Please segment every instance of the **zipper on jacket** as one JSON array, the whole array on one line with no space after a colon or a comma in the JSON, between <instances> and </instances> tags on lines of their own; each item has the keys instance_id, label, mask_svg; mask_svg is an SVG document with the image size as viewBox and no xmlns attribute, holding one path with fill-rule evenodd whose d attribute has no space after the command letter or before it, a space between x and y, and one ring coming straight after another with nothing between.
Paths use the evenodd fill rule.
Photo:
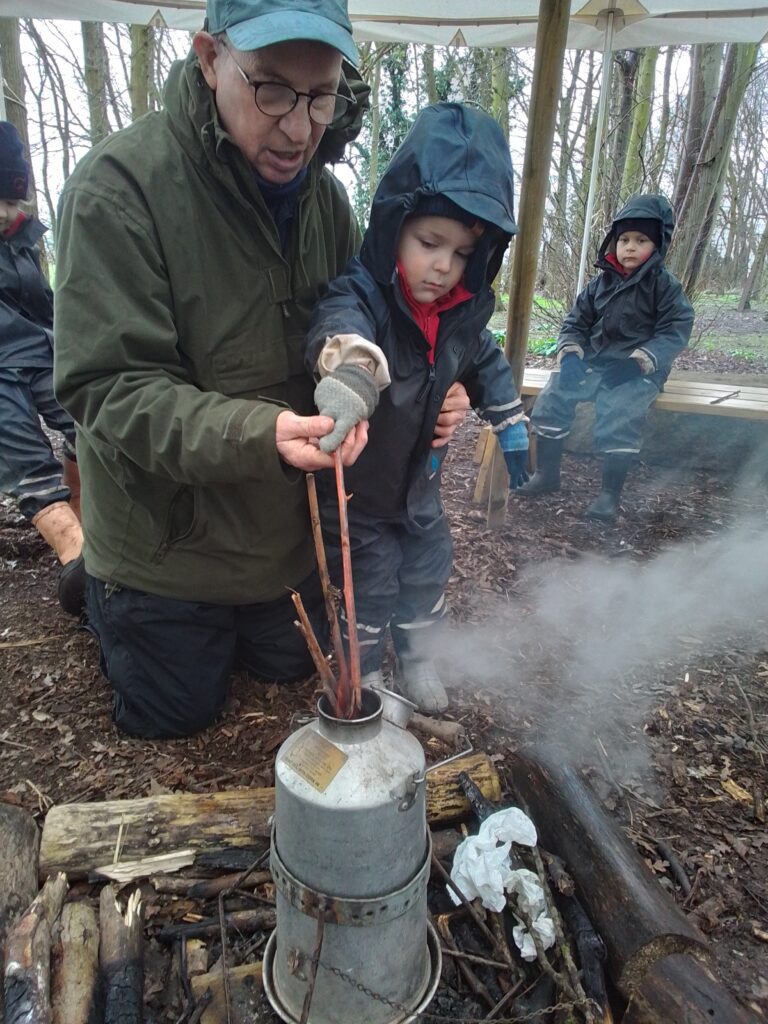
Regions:
<instances>
[{"instance_id":1,"label":"zipper on jacket","mask_svg":"<svg viewBox=\"0 0 768 1024\"><path fill-rule=\"evenodd\" d=\"M422 401L427 392L431 387L435 380L435 367L432 362L429 366L429 372L428 377L423 387L418 394L416 400L418 402Z\"/></svg>"},{"instance_id":2,"label":"zipper on jacket","mask_svg":"<svg viewBox=\"0 0 768 1024\"><path fill-rule=\"evenodd\" d=\"M286 303L282 301L280 304L284 318L289 319L291 315Z\"/></svg>"}]
</instances>

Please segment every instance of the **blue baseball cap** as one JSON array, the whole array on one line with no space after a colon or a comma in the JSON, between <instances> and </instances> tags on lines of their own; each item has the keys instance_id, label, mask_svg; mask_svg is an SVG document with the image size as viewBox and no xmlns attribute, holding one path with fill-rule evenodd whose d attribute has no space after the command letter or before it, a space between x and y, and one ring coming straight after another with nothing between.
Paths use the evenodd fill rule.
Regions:
<instances>
[{"instance_id":1,"label":"blue baseball cap","mask_svg":"<svg viewBox=\"0 0 768 1024\"><path fill-rule=\"evenodd\" d=\"M291 40L310 40L324 43L338 50L346 60L356 66L358 62L358 54L352 35L352 27L349 19L346 0L207 0L207 29L213 34L226 32L233 45L244 52Z\"/></svg>"}]
</instances>

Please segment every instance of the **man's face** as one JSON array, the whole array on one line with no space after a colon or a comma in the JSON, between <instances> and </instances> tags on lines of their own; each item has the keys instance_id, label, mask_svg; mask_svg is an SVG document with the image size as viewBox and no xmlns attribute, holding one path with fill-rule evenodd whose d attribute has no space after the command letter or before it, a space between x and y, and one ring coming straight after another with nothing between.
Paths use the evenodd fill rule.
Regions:
<instances>
[{"instance_id":1,"label":"man's face","mask_svg":"<svg viewBox=\"0 0 768 1024\"><path fill-rule=\"evenodd\" d=\"M214 92L218 114L225 128L255 170L267 181L274 184L288 184L310 162L326 129L309 119L307 98L302 96L293 110L281 117L267 116L256 107L253 88L242 78L238 65L252 82L274 82L288 85L302 93L337 92L341 70L341 54L324 43L300 40L280 43L245 53L216 42L208 33L198 33L193 43L207 83Z\"/></svg>"},{"instance_id":2,"label":"man's face","mask_svg":"<svg viewBox=\"0 0 768 1024\"><path fill-rule=\"evenodd\" d=\"M398 242L397 255L414 301L424 304L431 304L448 293L462 278L469 258L473 253L478 236L468 227L455 220L440 216L427 215L413 217L407 220L401 230Z\"/></svg>"}]
</instances>

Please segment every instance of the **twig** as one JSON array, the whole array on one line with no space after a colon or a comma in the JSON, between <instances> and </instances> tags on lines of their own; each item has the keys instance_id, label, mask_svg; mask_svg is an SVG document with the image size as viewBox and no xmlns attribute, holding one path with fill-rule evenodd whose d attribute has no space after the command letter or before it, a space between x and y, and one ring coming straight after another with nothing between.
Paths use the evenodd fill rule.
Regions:
<instances>
[{"instance_id":1,"label":"twig","mask_svg":"<svg viewBox=\"0 0 768 1024\"><path fill-rule=\"evenodd\" d=\"M349 667L351 691L349 699L349 706L345 709L350 718L361 706L361 680L360 659L355 608L347 507L347 497L345 488L341 452L338 447L334 453L334 462L339 511L341 548L342 556L345 607L348 630L349 660Z\"/></svg>"},{"instance_id":2,"label":"twig","mask_svg":"<svg viewBox=\"0 0 768 1024\"><path fill-rule=\"evenodd\" d=\"M299 617L298 627L304 637L312 659L319 674L323 691L335 706L337 702L336 680L316 638L299 593L294 591L291 596Z\"/></svg>"},{"instance_id":3,"label":"twig","mask_svg":"<svg viewBox=\"0 0 768 1024\"><path fill-rule=\"evenodd\" d=\"M758 732L751 703L746 693L737 678L733 675L732 679L738 689L746 705L751 736L755 744L755 748L760 758L761 764L765 763L762 751L758 748L761 743L761 739Z\"/></svg>"},{"instance_id":4,"label":"twig","mask_svg":"<svg viewBox=\"0 0 768 1024\"><path fill-rule=\"evenodd\" d=\"M463 959L499 970L508 970L508 965L499 961L493 960L474 954L445 947L441 950L444 955L458 959Z\"/></svg>"},{"instance_id":5,"label":"twig","mask_svg":"<svg viewBox=\"0 0 768 1024\"><path fill-rule=\"evenodd\" d=\"M460 889L440 862L433 852L431 858L432 867L436 870L449 888L454 892L461 903L469 912L484 935L494 950L498 953L496 939L479 913L470 901L468 901ZM500 961L504 956L499 956Z\"/></svg>"},{"instance_id":6,"label":"twig","mask_svg":"<svg viewBox=\"0 0 768 1024\"><path fill-rule=\"evenodd\" d=\"M692 888L691 883L685 871L668 843L660 839L655 839L654 841L657 848L663 859L667 861L671 872L678 882L686 896L690 894Z\"/></svg>"},{"instance_id":7,"label":"twig","mask_svg":"<svg viewBox=\"0 0 768 1024\"><path fill-rule=\"evenodd\" d=\"M457 963L460 972L474 993L483 998L491 1010L495 1007L496 1001L490 994L485 985L481 982L463 959L459 959ZM451 933L446 915L439 915L436 922L438 930L445 944L451 949L457 951L457 946Z\"/></svg>"},{"instance_id":8,"label":"twig","mask_svg":"<svg viewBox=\"0 0 768 1024\"><path fill-rule=\"evenodd\" d=\"M221 962L222 980L226 1017L227 1024L232 1024L231 1019L231 1007L227 959L227 937L224 908L224 899L227 893L227 889L219 894L218 901L218 906L221 944Z\"/></svg>"},{"instance_id":9,"label":"twig","mask_svg":"<svg viewBox=\"0 0 768 1024\"><path fill-rule=\"evenodd\" d=\"M348 668L338 618L335 591L329 575L325 550L314 474L308 472L306 476L311 520L318 570L331 634L332 646L341 678L348 678Z\"/></svg>"},{"instance_id":10,"label":"twig","mask_svg":"<svg viewBox=\"0 0 768 1024\"><path fill-rule=\"evenodd\" d=\"M62 639L63 635L59 634L35 639L16 641L9 641L0 643L0 650L12 649L16 648L40 645L56 640Z\"/></svg>"},{"instance_id":11,"label":"twig","mask_svg":"<svg viewBox=\"0 0 768 1024\"><path fill-rule=\"evenodd\" d=\"M493 1020L497 1015L514 997L519 991L523 983L523 979L520 979L517 983L510 988L483 1019L486 1020Z\"/></svg>"}]
</instances>

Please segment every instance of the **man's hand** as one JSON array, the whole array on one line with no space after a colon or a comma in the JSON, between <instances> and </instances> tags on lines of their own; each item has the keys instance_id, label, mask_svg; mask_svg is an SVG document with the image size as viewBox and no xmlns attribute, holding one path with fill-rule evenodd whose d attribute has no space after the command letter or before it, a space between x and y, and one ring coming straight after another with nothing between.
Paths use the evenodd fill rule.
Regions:
<instances>
[{"instance_id":1,"label":"man's hand","mask_svg":"<svg viewBox=\"0 0 768 1024\"><path fill-rule=\"evenodd\" d=\"M333 432L335 424L332 418L320 415L305 417L301 417L287 410L278 415L276 422L276 445L279 456L285 462L303 471L310 472L333 467L334 463L333 455L327 454L319 449L320 439ZM347 434L340 447L343 466L353 465L366 445L368 436L368 422L364 421L359 423Z\"/></svg>"},{"instance_id":2,"label":"man's hand","mask_svg":"<svg viewBox=\"0 0 768 1024\"><path fill-rule=\"evenodd\" d=\"M327 453L332 453L356 425L362 421L367 421L376 409L379 399L379 390L371 373L359 366L342 364L326 376L322 378L315 388L314 399L320 414L334 419L334 429L320 440L320 448Z\"/></svg>"},{"instance_id":3,"label":"man's hand","mask_svg":"<svg viewBox=\"0 0 768 1024\"><path fill-rule=\"evenodd\" d=\"M625 358L627 359L616 360L602 372L602 385L607 388L612 389L630 380L635 379L642 375L642 366L639 360L632 357Z\"/></svg>"},{"instance_id":4,"label":"man's hand","mask_svg":"<svg viewBox=\"0 0 768 1024\"><path fill-rule=\"evenodd\" d=\"M435 434L432 444L432 448L438 448L448 444L458 426L463 423L470 405L469 397L464 386L461 382L454 382L449 389L445 397L435 428Z\"/></svg>"}]
</instances>

